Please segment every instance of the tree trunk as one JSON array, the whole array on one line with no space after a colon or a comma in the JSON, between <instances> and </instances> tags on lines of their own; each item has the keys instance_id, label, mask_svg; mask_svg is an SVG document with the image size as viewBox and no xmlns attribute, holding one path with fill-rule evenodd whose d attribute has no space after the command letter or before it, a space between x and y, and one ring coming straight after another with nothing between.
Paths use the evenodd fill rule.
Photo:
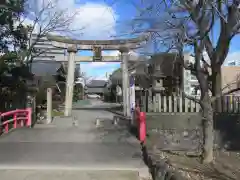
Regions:
<instances>
[{"instance_id":1,"label":"tree trunk","mask_svg":"<svg viewBox=\"0 0 240 180\"><path fill-rule=\"evenodd\" d=\"M214 136L213 117L213 109L211 103L211 99L207 91L202 97L202 102L203 120L202 118L203 126L203 155L202 157L203 163L209 163L213 161L213 152L214 140Z\"/></svg>"},{"instance_id":2,"label":"tree trunk","mask_svg":"<svg viewBox=\"0 0 240 180\"><path fill-rule=\"evenodd\" d=\"M215 111L217 112L221 112L222 108L221 98L222 90L222 81L221 66L217 67L215 67L213 68L212 79L212 95L215 96L220 96L220 97L216 99L216 100L213 104L215 105L213 106Z\"/></svg>"}]
</instances>

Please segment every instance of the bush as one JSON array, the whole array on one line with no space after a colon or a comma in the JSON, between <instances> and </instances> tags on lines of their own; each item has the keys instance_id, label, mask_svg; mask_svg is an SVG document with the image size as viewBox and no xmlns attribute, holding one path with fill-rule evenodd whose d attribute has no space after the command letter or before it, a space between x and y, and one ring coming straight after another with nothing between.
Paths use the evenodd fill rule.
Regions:
<instances>
[{"instance_id":1,"label":"bush","mask_svg":"<svg viewBox=\"0 0 240 180\"><path fill-rule=\"evenodd\" d=\"M83 88L81 84L76 84L74 88L73 97L73 102L76 102L81 99L83 94L82 95L83 91Z\"/></svg>"}]
</instances>

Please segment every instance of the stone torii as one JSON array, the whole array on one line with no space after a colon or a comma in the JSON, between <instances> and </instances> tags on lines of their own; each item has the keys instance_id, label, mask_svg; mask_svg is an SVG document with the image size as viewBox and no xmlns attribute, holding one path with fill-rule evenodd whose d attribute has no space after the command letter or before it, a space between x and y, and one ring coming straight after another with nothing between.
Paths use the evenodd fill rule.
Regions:
<instances>
[{"instance_id":1,"label":"stone torii","mask_svg":"<svg viewBox=\"0 0 240 180\"><path fill-rule=\"evenodd\" d=\"M62 36L51 35L47 35L48 40L51 41L52 45L59 48L65 49L69 52L68 59L68 64L67 81L66 90L65 105L65 109L64 116L70 116L72 111L73 94L74 82L75 58L76 54L78 50L92 50L94 53L93 62L104 62L104 58L102 56L102 50L116 50L120 51L121 55L119 61L122 67L122 80L123 98L123 102L124 116L130 117L131 115L130 103L129 84L128 64L129 58L129 51L141 47L141 43L147 41L147 36L144 35L136 38L127 39L109 40L76 40L72 39Z\"/></svg>"}]
</instances>

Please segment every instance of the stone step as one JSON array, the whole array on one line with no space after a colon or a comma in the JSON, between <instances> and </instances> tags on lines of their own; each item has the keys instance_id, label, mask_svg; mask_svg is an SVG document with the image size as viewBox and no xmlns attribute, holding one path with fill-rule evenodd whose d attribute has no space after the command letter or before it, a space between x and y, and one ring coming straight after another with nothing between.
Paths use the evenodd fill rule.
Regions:
<instances>
[{"instance_id":1,"label":"stone step","mask_svg":"<svg viewBox=\"0 0 240 180\"><path fill-rule=\"evenodd\" d=\"M113 180L111 179L120 180L133 180L146 179L140 175L138 171L128 170L65 170L59 169L61 170L55 169L50 170L48 169L36 170L30 169L8 169L4 170L0 170L0 172L1 180L15 180L13 179L22 180Z\"/></svg>"}]
</instances>

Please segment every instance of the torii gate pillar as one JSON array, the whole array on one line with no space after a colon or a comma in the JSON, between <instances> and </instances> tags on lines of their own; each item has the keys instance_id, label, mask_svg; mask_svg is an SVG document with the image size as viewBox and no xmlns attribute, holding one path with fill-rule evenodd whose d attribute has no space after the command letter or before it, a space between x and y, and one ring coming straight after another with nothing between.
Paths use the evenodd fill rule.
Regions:
<instances>
[{"instance_id":1,"label":"torii gate pillar","mask_svg":"<svg viewBox=\"0 0 240 180\"><path fill-rule=\"evenodd\" d=\"M75 61L75 57L77 50L78 49L74 46L71 46L70 48L69 46L67 50L69 54L68 57L68 65L67 78L66 87L65 104L65 108L64 115L67 116L71 116L72 112L73 95L74 89L74 83Z\"/></svg>"},{"instance_id":2,"label":"torii gate pillar","mask_svg":"<svg viewBox=\"0 0 240 180\"><path fill-rule=\"evenodd\" d=\"M131 115L130 102L129 85L129 76L128 69L129 53L128 55L129 51L127 48L121 48L120 50L121 54L121 58L122 74L122 82L123 98L123 110L124 116L130 117Z\"/></svg>"}]
</instances>

